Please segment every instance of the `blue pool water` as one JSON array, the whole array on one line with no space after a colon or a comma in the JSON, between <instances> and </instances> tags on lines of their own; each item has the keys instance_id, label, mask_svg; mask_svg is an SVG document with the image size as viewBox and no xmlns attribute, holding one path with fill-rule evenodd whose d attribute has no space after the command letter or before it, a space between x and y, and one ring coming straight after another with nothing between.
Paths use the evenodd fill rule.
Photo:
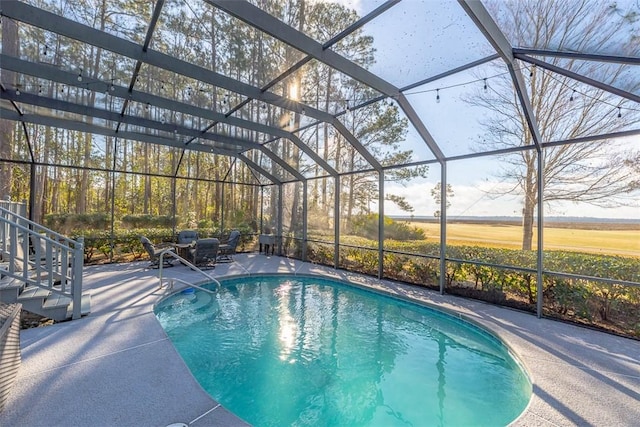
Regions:
<instances>
[{"instance_id":1,"label":"blue pool water","mask_svg":"<svg viewBox=\"0 0 640 427\"><path fill-rule=\"evenodd\" d=\"M195 377L206 391L226 408L255 426L499 426L509 424L524 410L531 396L532 388L527 376L500 341L480 328L435 310L405 302L326 279L288 276L267 276L227 280L215 296L201 291L174 294L157 305L156 316Z\"/></svg>"}]
</instances>

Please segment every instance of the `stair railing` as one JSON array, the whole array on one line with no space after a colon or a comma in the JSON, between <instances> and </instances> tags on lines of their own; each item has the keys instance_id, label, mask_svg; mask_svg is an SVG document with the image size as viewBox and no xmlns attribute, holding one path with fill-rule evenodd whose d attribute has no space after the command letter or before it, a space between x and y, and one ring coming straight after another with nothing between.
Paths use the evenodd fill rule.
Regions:
<instances>
[{"instance_id":1,"label":"stair railing","mask_svg":"<svg viewBox=\"0 0 640 427\"><path fill-rule=\"evenodd\" d=\"M164 257L166 256L174 258L193 270L202 274L208 279L216 284L220 290L221 285L219 281L196 266L173 251L173 248L167 248L160 253L159 256L158 276L160 284L160 289L164 288L163 281L163 271ZM215 294L215 292L180 279L174 278L168 278L168 288L172 290L174 282L178 282L193 288L210 293Z\"/></svg>"},{"instance_id":2,"label":"stair railing","mask_svg":"<svg viewBox=\"0 0 640 427\"><path fill-rule=\"evenodd\" d=\"M84 244L82 236L76 241L29 220L7 209L0 207L0 228L8 229L8 236L3 236L8 243L7 252L9 264L3 274L22 281L31 286L35 286L72 299L73 303L72 319L81 318L82 274L84 258ZM33 251L30 256L29 242L33 243Z\"/></svg>"},{"instance_id":3,"label":"stair railing","mask_svg":"<svg viewBox=\"0 0 640 427\"><path fill-rule=\"evenodd\" d=\"M27 217L26 202L19 202L8 200L0 200L0 207L8 210L23 217ZM9 234L9 225L4 223L0 225L0 258L5 262L8 255L9 242L8 238Z\"/></svg>"}]
</instances>

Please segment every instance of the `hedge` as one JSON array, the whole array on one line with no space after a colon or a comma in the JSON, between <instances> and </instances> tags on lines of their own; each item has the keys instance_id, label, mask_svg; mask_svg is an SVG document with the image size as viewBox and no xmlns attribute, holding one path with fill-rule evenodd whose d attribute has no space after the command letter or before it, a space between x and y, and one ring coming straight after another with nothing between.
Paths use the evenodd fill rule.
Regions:
<instances>
[{"instance_id":1,"label":"hedge","mask_svg":"<svg viewBox=\"0 0 640 427\"><path fill-rule=\"evenodd\" d=\"M146 258L146 254L139 237L144 236L150 239L152 243L157 244L165 242L175 242L176 238L172 228L137 228L135 229L116 229L113 233L113 240L111 231L97 230L90 230L79 233L72 238L84 237L84 260L86 264L91 264L105 262L126 262ZM200 228L196 230L201 238L214 237L225 239L231 230L222 231L212 228ZM240 245L247 245L253 238L249 226L242 226L237 228L241 233Z\"/></svg>"},{"instance_id":2,"label":"hedge","mask_svg":"<svg viewBox=\"0 0 640 427\"><path fill-rule=\"evenodd\" d=\"M640 338L640 287L567 277L553 272L640 283L640 262L637 258L561 251L545 251L544 257L543 294L543 309L546 316L568 320L627 336ZM447 293L469 297L536 313L537 292L536 252L471 246L447 246L445 289ZM417 244L385 241L384 264L384 277L439 290L440 260L421 255L425 253L436 256L440 244L421 242ZM375 276L378 274L378 251L370 248L357 248L341 246L339 252L339 267ZM307 254L308 261L333 266L334 244L321 244L310 242ZM483 263L501 265L495 267Z\"/></svg>"}]
</instances>

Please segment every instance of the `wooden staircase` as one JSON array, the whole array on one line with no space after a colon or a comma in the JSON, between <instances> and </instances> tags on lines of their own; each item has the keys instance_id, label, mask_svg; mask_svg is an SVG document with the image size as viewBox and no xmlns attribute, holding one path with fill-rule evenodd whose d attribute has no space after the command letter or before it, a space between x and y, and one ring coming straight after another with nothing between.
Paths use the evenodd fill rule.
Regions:
<instances>
[{"instance_id":1,"label":"wooden staircase","mask_svg":"<svg viewBox=\"0 0 640 427\"><path fill-rule=\"evenodd\" d=\"M7 206L5 201L0 206L0 302L9 304L17 302L22 304L22 308L30 312L58 321L80 318L90 312L91 294L82 292L83 245L82 239L75 241L45 228L38 224L30 221L17 213L15 206Z\"/></svg>"}]
</instances>

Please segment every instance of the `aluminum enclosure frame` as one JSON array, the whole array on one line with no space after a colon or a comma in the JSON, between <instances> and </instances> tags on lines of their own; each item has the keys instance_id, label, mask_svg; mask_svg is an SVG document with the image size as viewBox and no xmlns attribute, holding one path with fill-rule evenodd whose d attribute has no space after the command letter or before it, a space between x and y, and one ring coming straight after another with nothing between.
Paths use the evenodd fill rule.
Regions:
<instances>
[{"instance_id":1,"label":"aluminum enclosure frame","mask_svg":"<svg viewBox=\"0 0 640 427\"><path fill-rule=\"evenodd\" d=\"M100 82L78 82L75 74L53 67L0 53L1 68L57 83L97 91L114 86L109 95L125 100L119 113L31 93L18 94L17 88L3 83L0 89L0 99L10 102L14 109L0 106L0 115L3 119L67 129L167 146L189 151L219 154L237 159L279 189L277 226L280 254L282 249L283 211L283 184L301 181L303 188L303 259L306 259L308 206L307 202L308 180L301 171L295 168L261 142L214 133L209 130L218 122L289 141L305 154L335 182L334 228L334 266L339 267L340 229L340 192L342 176L364 171L339 171L304 143L296 133L256 121L247 120L176 100L136 90L136 79L142 65L147 64L247 97L236 109L253 100L278 107L297 115L303 114L319 123L326 123L364 158L378 176L378 211L379 217L378 276L382 278L384 269L384 177L387 170L413 165L437 163L441 168L440 291L444 293L444 279L446 271L447 203L446 184L448 180L447 166L449 162L468 158L533 150L537 152L537 170L538 200L543 200L544 181L541 172L544 168L543 151L549 147L612 137L640 135L640 129L561 141L543 141L518 62L529 63L638 103L640 96L543 61L538 56L552 56L635 65L640 64L640 58L568 52L555 52L513 47L480 0L457 0L460 6L495 50L495 54L400 88L340 55L331 49L334 44L365 24L396 6L401 0L388 0L324 44L315 40L246 1L202 0L214 7L279 40L304 54L304 58L276 77L264 87L253 86L150 48L165 1L157 0L142 45L17 1L3 1L0 13L3 18L13 19L115 53L136 62L127 87ZM534 145L489 152L447 156L405 95L408 90L497 59L502 60L507 68L524 115ZM384 165L348 130L340 119L341 113L331 114L298 101L289 99L269 90L312 59L328 66L383 94L371 103L384 98L394 99L435 159L406 165ZM127 106L132 102L145 103L206 120L213 124L200 129L160 122L127 114ZM64 111L111 122L111 127L43 115L23 113L17 106L17 102L58 111ZM537 221L537 279L538 291L537 314L542 317L542 297L544 206L538 202ZM249 150L257 150L288 173L294 180L275 175L246 155ZM187 142L146 133L125 131L120 128L124 124L150 129L156 132L173 132L177 135L189 138ZM0 159L0 162L19 163L16 159ZM31 153L32 170L37 163Z\"/></svg>"}]
</instances>

